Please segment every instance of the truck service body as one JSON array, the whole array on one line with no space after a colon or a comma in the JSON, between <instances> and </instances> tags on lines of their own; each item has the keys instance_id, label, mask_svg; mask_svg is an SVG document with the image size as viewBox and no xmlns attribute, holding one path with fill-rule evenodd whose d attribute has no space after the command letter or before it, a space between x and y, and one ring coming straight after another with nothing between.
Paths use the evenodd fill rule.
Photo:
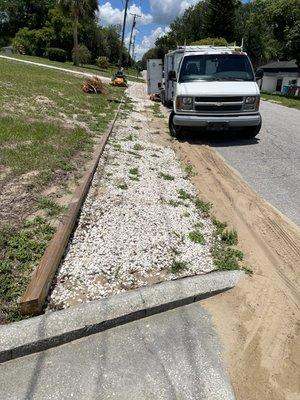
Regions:
<instances>
[{"instance_id":1,"label":"truck service body","mask_svg":"<svg viewBox=\"0 0 300 400\"><path fill-rule=\"evenodd\" d=\"M172 105L173 109L170 115L169 125L171 134L175 137L187 127L197 127L208 130L224 130L237 129L248 137L255 137L260 131L262 120L259 112L260 92L256 82L253 67L246 53L236 46L221 47L209 46L184 46L166 54L164 62L164 76L160 91L163 105Z\"/></svg>"}]
</instances>

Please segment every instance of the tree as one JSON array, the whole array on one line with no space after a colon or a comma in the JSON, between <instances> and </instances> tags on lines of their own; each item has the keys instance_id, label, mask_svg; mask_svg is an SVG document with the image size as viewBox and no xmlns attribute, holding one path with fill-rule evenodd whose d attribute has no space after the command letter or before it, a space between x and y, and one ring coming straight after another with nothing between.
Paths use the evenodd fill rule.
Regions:
<instances>
[{"instance_id":1,"label":"tree","mask_svg":"<svg viewBox=\"0 0 300 400\"><path fill-rule=\"evenodd\" d=\"M98 0L58 0L58 3L62 10L69 13L73 20L73 30L74 50L73 48L74 54L74 65L79 66L79 55L78 32L78 28L80 19L90 18L94 18L95 14L98 9Z\"/></svg>"},{"instance_id":2,"label":"tree","mask_svg":"<svg viewBox=\"0 0 300 400\"><path fill-rule=\"evenodd\" d=\"M241 4L239 0L209 0L208 5L207 14L205 20L205 31L206 37L221 37L225 38L229 42L234 42L236 39L237 30L236 28L237 10Z\"/></svg>"},{"instance_id":3,"label":"tree","mask_svg":"<svg viewBox=\"0 0 300 400\"><path fill-rule=\"evenodd\" d=\"M7 44L11 37L12 39L20 29L26 27L30 30L36 29L40 29L44 26L48 16L48 12L55 4L56 0L0 0L0 36L2 45Z\"/></svg>"}]
</instances>

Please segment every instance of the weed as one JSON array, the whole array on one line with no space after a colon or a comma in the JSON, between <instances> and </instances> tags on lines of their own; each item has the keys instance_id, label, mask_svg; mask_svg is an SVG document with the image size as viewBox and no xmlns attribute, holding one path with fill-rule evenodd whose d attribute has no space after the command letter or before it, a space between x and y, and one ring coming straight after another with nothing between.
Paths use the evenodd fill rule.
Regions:
<instances>
[{"instance_id":1,"label":"weed","mask_svg":"<svg viewBox=\"0 0 300 400\"><path fill-rule=\"evenodd\" d=\"M172 176L168 174L162 173L163 172L159 173L159 177L160 177L165 180L169 181L173 181L175 178Z\"/></svg>"},{"instance_id":2,"label":"weed","mask_svg":"<svg viewBox=\"0 0 300 400\"><path fill-rule=\"evenodd\" d=\"M122 190L127 190L128 189L128 185L125 183L121 183L117 185L117 189L118 188Z\"/></svg>"},{"instance_id":3,"label":"weed","mask_svg":"<svg viewBox=\"0 0 300 400\"><path fill-rule=\"evenodd\" d=\"M209 217L211 208L212 207L211 203L205 202L198 198L196 198L194 204L195 202L195 207L203 213L203 216L208 217Z\"/></svg>"},{"instance_id":4,"label":"weed","mask_svg":"<svg viewBox=\"0 0 300 400\"><path fill-rule=\"evenodd\" d=\"M226 227L227 227L227 223L223 223L218 220L214 217L212 218L212 222L216 229L216 233L217 235L221 235Z\"/></svg>"},{"instance_id":5,"label":"weed","mask_svg":"<svg viewBox=\"0 0 300 400\"><path fill-rule=\"evenodd\" d=\"M132 168L129 170L129 174L137 176L139 175L139 171L138 168L134 167L136 168Z\"/></svg>"},{"instance_id":6,"label":"weed","mask_svg":"<svg viewBox=\"0 0 300 400\"><path fill-rule=\"evenodd\" d=\"M61 214L65 209L65 207L58 204L54 201L46 197L41 197L38 201L38 207L46 212L49 217L55 217Z\"/></svg>"},{"instance_id":7,"label":"weed","mask_svg":"<svg viewBox=\"0 0 300 400\"><path fill-rule=\"evenodd\" d=\"M183 189L179 189L178 192L178 197L183 200L191 200L193 196L184 190Z\"/></svg>"},{"instance_id":8,"label":"weed","mask_svg":"<svg viewBox=\"0 0 300 400\"><path fill-rule=\"evenodd\" d=\"M24 224L20 230L16 230L12 228L2 229L0 233L0 251L5 255L0 262L0 302L1 310L8 322L20 319L17 302L19 298L24 292L30 278L33 269L44 253L47 243L52 237L55 230L49 224L46 220L40 217L36 217L35 219Z\"/></svg>"},{"instance_id":9,"label":"weed","mask_svg":"<svg viewBox=\"0 0 300 400\"><path fill-rule=\"evenodd\" d=\"M184 169L186 173L188 178L189 178L193 177L197 175L194 170L194 168L192 164L186 164L184 168Z\"/></svg>"},{"instance_id":10,"label":"weed","mask_svg":"<svg viewBox=\"0 0 300 400\"><path fill-rule=\"evenodd\" d=\"M178 201L175 201L171 199L171 200L168 201L168 204L174 207L179 207L177 206L183 205L183 203Z\"/></svg>"},{"instance_id":11,"label":"weed","mask_svg":"<svg viewBox=\"0 0 300 400\"><path fill-rule=\"evenodd\" d=\"M142 128L138 126L133 126L134 129L139 130Z\"/></svg>"},{"instance_id":12,"label":"weed","mask_svg":"<svg viewBox=\"0 0 300 400\"><path fill-rule=\"evenodd\" d=\"M159 158L159 156L158 155L153 153L152 155L151 153L151 157L155 158Z\"/></svg>"},{"instance_id":13,"label":"weed","mask_svg":"<svg viewBox=\"0 0 300 400\"><path fill-rule=\"evenodd\" d=\"M240 250L233 249L222 244L219 244L214 246L211 252L214 259L214 261L216 265L219 270L235 270L240 268L239 262L243 260L243 254Z\"/></svg>"},{"instance_id":14,"label":"weed","mask_svg":"<svg viewBox=\"0 0 300 400\"><path fill-rule=\"evenodd\" d=\"M196 229L200 228L203 228L204 224L201 222L197 222L199 223L194 224L194 228Z\"/></svg>"},{"instance_id":15,"label":"weed","mask_svg":"<svg viewBox=\"0 0 300 400\"><path fill-rule=\"evenodd\" d=\"M131 134L129 135L124 139L127 141L133 141L133 135Z\"/></svg>"},{"instance_id":16,"label":"weed","mask_svg":"<svg viewBox=\"0 0 300 400\"><path fill-rule=\"evenodd\" d=\"M186 217L186 218L190 217L190 213L188 212L186 212L182 214L182 217Z\"/></svg>"},{"instance_id":17,"label":"weed","mask_svg":"<svg viewBox=\"0 0 300 400\"><path fill-rule=\"evenodd\" d=\"M195 243L204 244L205 242L205 240L203 234L198 230L194 230L188 234L189 239L193 242Z\"/></svg>"},{"instance_id":18,"label":"weed","mask_svg":"<svg viewBox=\"0 0 300 400\"><path fill-rule=\"evenodd\" d=\"M236 230L227 230L229 229L222 231L221 238L222 242L230 246L239 244L238 243L238 236Z\"/></svg>"},{"instance_id":19,"label":"weed","mask_svg":"<svg viewBox=\"0 0 300 400\"><path fill-rule=\"evenodd\" d=\"M175 274L187 269L188 267L189 266L187 262L181 261L176 261L174 260L171 267L171 272Z\"/></svg>"},{"instance_id":20,"label":"weed","mask_svg":"<svg viewBox=\"0 0 300 400\"><path fill-rule=\"evenodd\" d=\"M140 181L140 178L137 176L129 176L129 179L132 181Z\"/></svg>"},{"instance_id":21,"label":"weed","mask_svg":"<svg viewBox=\"0 0 300 400\"><path fill-rule=\"evenodd\" d=\"M242 266L242 270L248 275L251 276L253 275L253 270L250 268L245 266L243 268Z\"/></svg>"},{"instance_id":22,"label":"weed","mask_svg":"<svg viewBox=\"0 0 300 400\"><path fill-rule=\"evenodd\" d=\"M144 150L144 147L138 143L137 143L133 146L133 150L136 151L140 151Z\"/></svg>"},{"instance_id":23,"label":"weed","mask_svg":"<svg viewBox=\"0 0 300 400\"><path fill-rule=\"evenodd\" d=\"M151 106L150 107L152 111L154 116L158 118L164 118L164 116L161 112L159 103L155 103Z\"/></svg>"},{"instance_id":24,"label":"weed","mask_svg":"<svg viewBox=\"0 0 300 400\"><path fill-rule=\"evenodd\" d=\"M118 143L114 144L113 145L114 150L119 151L123 150L122 149L121 145Z\"/></svg>"},{"instance_id":25,"label":"weed","mask_svg":"<svg viewBox=\"0 0 300 400\"><path fill-rule=\"evenodd\" d=\"M142 158L142 156L136 152L130 151L128 151L128 154L133 155L135 158L140 159Z\"/></svg>"}]
</instances>

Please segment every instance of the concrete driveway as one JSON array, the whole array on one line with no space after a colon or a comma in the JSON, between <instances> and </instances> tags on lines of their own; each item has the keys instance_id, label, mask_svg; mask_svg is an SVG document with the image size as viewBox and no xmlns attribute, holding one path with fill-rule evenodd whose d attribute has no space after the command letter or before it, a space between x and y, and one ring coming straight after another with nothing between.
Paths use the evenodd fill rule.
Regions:
<instances>
[{"instance_id":1,"label":"concrete driveway","mask_svg":"<svg viewBox=\"0 0 300 400\"><path fill-rule=\"evenodd\" d=\"M258 137L252 140L241 140L233 136L229 138L224 134L200 134L194 133L187 139L192 145L207 144L214 148L224 157L228 164L235 168L250 185L256 191L270 203L295 223L300 225L300 111L262 100L261 107L261 112L263 119L263 127Z\"/></svg>"},{"instance_id":2,"label":"concrete driveway","mask_svg":"<svg viewBox=\"0 0 300 400\"><path fill-rule=\"evenodd\" d=\"M221 352L220 346L209 316L198 303L186 306L124 325L42 352L0 364L0 400L66 399L87 400L95 399L142 400L231 400L235 398L220 356Z\"/></svg>"}]
</instances>

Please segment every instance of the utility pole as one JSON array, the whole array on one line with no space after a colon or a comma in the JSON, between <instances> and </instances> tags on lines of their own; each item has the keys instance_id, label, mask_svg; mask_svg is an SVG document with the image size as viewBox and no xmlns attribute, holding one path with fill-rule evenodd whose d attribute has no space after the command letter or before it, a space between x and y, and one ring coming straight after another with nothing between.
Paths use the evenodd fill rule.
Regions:
<instances>
[{"instance_id":1,"label":"utility pole","mask_svg":"<svg viewBox=\"0 0 300 400\"><path fill-rule=\"evenodd\" d=\"M140 15L131 13L132 16L133 14L133 21L130 37L129 45L129 49L128 50L130 56L130 54L132 44L132 40L134 29L136 25L136 18L140 18L141 17Z\"/></svg>"},{"instance_id":2,"label":"utility pole","mask_svg":"<svg viewBox=\"0 0 300 400\"><path fill-rule=\"evenodd\" d=\"M134 35L132 47L132 60L135 61L135 45L136 35Z\"/></svg>"},{"instance_id":3,"label":"utility pole","mask_svg":"<svg viewBox=\"0 0 300 400\"><path fill-rule=\"evenodd\" d=\"M126 25L127 13L129 0L125 0L124 18L123 23L122 36L121 45L119 61L119 70L122 66L123 58L123 50L125 34Z\"/></svg>"}]
</instances>

